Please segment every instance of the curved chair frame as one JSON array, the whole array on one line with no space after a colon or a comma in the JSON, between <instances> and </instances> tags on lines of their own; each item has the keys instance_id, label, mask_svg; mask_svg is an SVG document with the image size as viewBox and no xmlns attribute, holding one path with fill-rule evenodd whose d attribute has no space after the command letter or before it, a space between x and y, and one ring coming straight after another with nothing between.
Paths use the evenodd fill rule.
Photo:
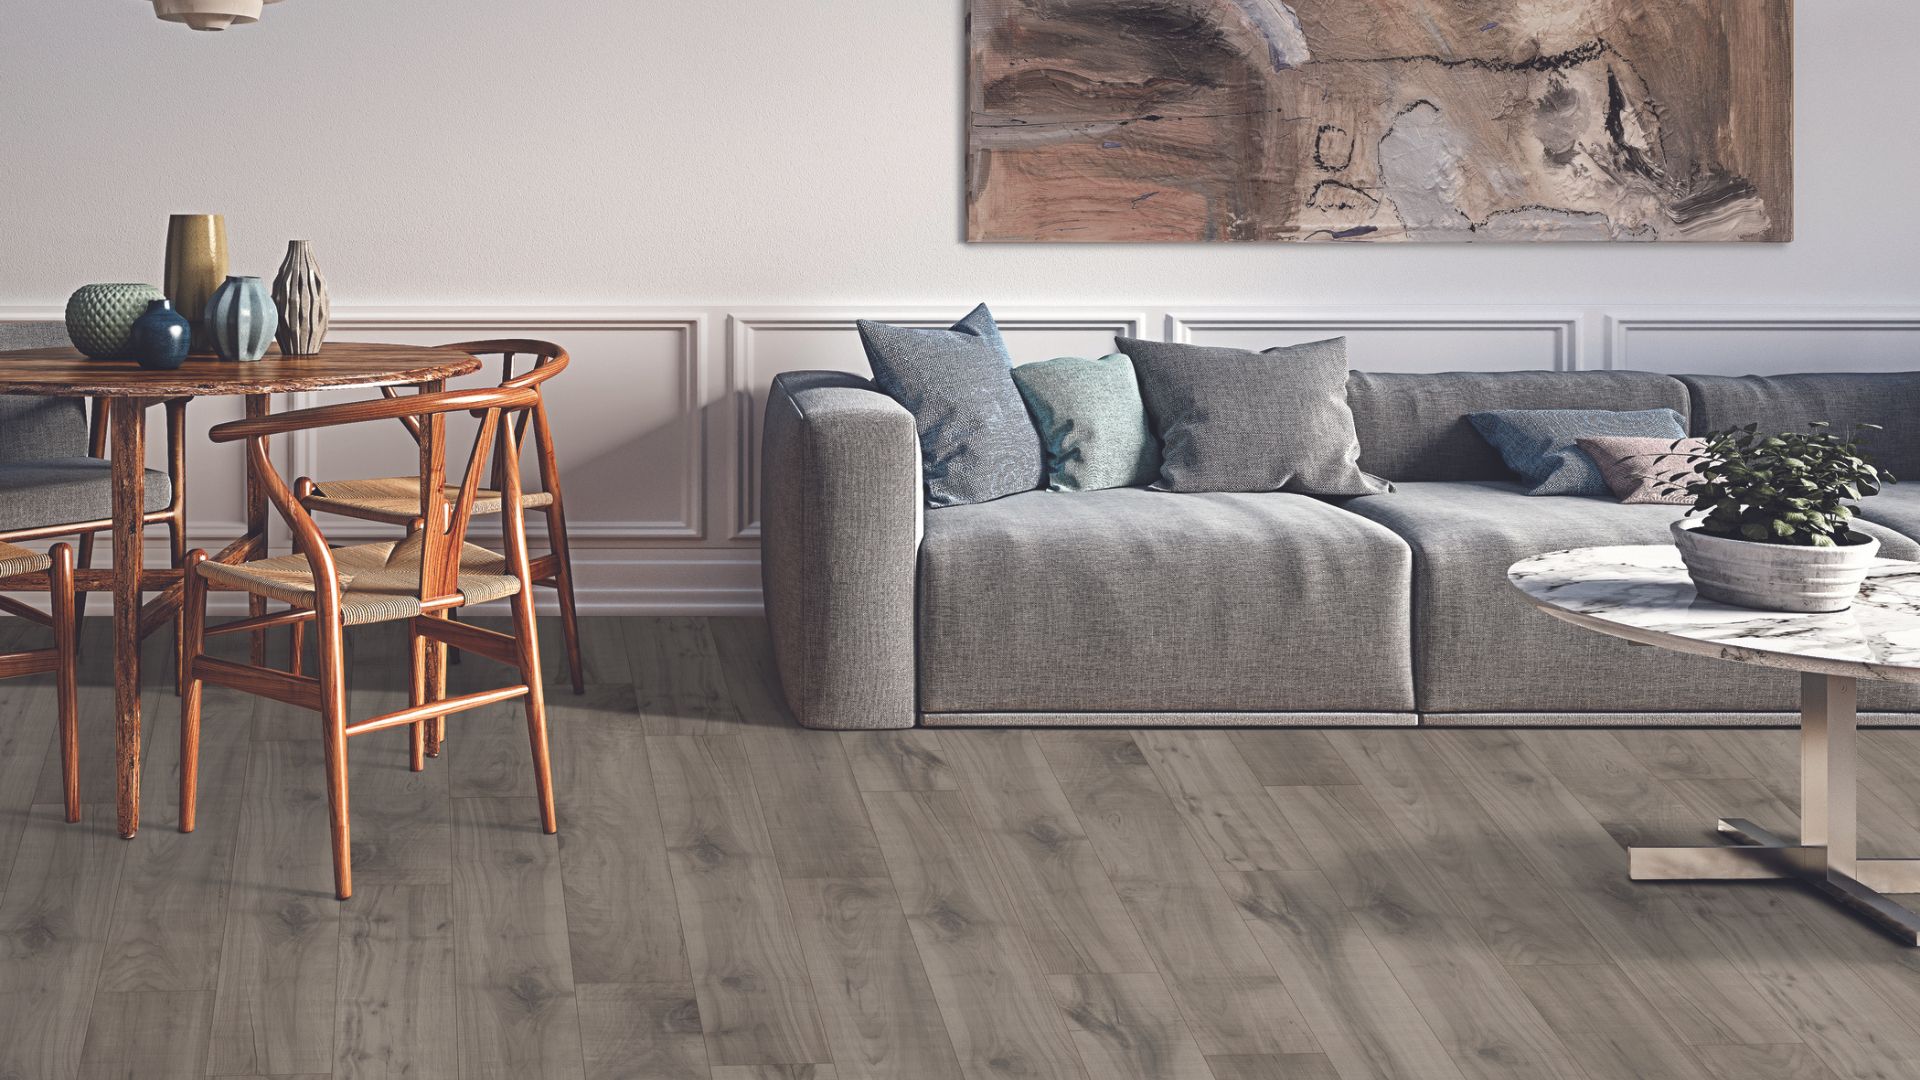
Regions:
<instances>
[{"instance_id":1,"label":"curved chair frame","mask_svg":"<svg viewBox=\"0 0 1920 1080\"><path fill-rule=\"evenodd\" d=\"M322 718L337 896L344 901L352 892L346 741L352 736L399 726L410 727L410 765L416 771L423 769L428 725L450 714L516 698L524 698L543 830L556 833L545 705L531 587L536 582L527 551L517 460L516 416L538 405L538 394L529 388L498 388L436 392L318 407L222 424L209 433L214 442L246 441L248 457L271 501L291 530L313 583L311 607L245 618L215 627L206 626L206 552L197 549L187 556L186 636L187 676L182 695L180 830L193 832L197 802L198 741L203 684L210 682L314 710ZM418 614L397 616L408 621L411 686L409 708L355 722L347 720L342 587L333 549L305 507L275 469L266 445L270 436L325 427L409 418L419 425L421 506L413 531L419 535ZM456 622L443 616L468 602L460 590L461 553L489 459L505 483L502 516L506 571L519 581L511 601L515 626L512 636ZM221 659L204 653L206 636L311 624L315 627L320 665L315 677ZM449 644L518 669L519 683L448 698L431 686L426 667L430 648ZM481 418L471 455L455 500L446 499L446 414L472 410Z\"/></svg>"}]
</instances>

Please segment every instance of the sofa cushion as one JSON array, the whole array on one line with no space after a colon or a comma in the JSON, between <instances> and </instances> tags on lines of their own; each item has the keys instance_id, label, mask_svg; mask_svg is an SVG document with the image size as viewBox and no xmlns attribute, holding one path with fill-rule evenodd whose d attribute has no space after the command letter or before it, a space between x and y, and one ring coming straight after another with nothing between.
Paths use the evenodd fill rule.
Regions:
<instances>
[{"instance_id":1,"label":"sofa cushion","mask_svg":"<svg viewBox=\"0 0 1920 1080\"><path fill-rule=\"evenodd\" d=\"M1686 508L1659 504L1620 504L1607 497L1527 497L1519 484L1504 482L1401 483L1395 495L1349 500L1346 509L1386 526L1409 543L1414 557L1413 625L1417 699L1423 712L1737 712L1792 711L1798 707L1797 675L1640 646L1563 623L1534 609L1506 580L1507 568L1518 559L1552 550L1593 545L1670 543L1668 527ZM1860 690L1863 709L1920 710L1920 688L1873 683ZM1887 529L1867 525L1891 559L1920 557L1920 545Z\"/></svg>"},{"instance_id":2,"label":"sofa cushion","mask_svg":"<svg viewBox=\"0 0 1920 1080\"><path fill-rule=\"evenodd\" d=\"M938 506L977 503L1042 486L1045 472L1040 440L1011 374L1011 359L991 314L983 303L947 330L919 329L858 319L856 324L877 384L913 415L918 432L928 504Z\"/></svg>"},{"instance_id":3,"label":"sofa cushion","mask_svg":"<svg viewBox=\"0 0 1920 1080\"><path fill-rule=\"evenodd\" d=\"M85 457L0 465L0 532L30 529L51 525L102 520L112 517L111 465L107 461ZM171 497L171 485L167 474L150 469L145 471L145 510L150 513L166 509Z\"/></svg>"},{"instance_id":4,"label":"sofa cushion","mask_svg":"<svg viewBox=\"0 0 1920 1080\"><path fill-rule=\"evenodd\" d=\"M1875 463L1899 475L1920 479L1920 403L1920 373L1828 373L1769 376L1732 376L1678 375L1693 399L1692 433L1699 434L1755 423L1769 433L1804 431L1810 422L1827 421L1842 434L1858 423L1878 423L1884 430L1864 432L1862 441Z\"/></svg>"},{"instance_id":5,"label":"sofa cushion","mask_svg":"<svg viewBox=\"0 0 1920 1080\"><path fill-rule=\"evenodd\" d=\"M1315 713L1408 711L1413 705L1409 648L1409 553L1405 543L1375 523L1313 498L1283 493L1182 495L1138 489L1114 489L1070 495L1028 493L985 504L928 511L921 554L920 629L921 708L928 712L1310 711Z\"/></svg>"},{"instance_id":6,"label":"sofa cushion","mask_svg":"<svg viewBox=\"0 0 1920 1080\"><path fill-rule=\"evenodd\" d=\"M1082 491L1151 484L1159 475L1160 453L1146 414L1132 362L1126 355L1112 354L1098 358L1067 357L1016 366L1012 374L1039 431L1045 449L1049 491Z\"/></svg>"},{"instance_id":7,"label":"sofa cushion","mask_svg":"<svg viewBox=\"0 0 1920 1080\"><path fill-rule=\"evenodd\" d=\"M1855 504L1856 518L1884 527L1920 542L1920 474L1916 474L1914 482L1885 485L1878 495L1866 498ZM1882 552L1885 557L1894 558L1909 557Z\"/></svg>"},{"instance_id":8,"label":"sofa cushion","mask_svg":"<svg viewBox=\"0 0 1920 1080\"><path fill-rule=\"evenodd\" d=\"M1357 468L1358 446L1345 393L1347 370L1345 338L1256 351L1119 337L1116 343L1134 362L1146 408L1162 444L1162 462L1157 490L1187 492L1254 492L1285 491L1324 496L1349 496L1385 492L1389 486Z\"/></svg>"},{"instance_id":9,"label":"sofa cushion","mask_svg":"<svg viewBox=\"0 0 1920 1080\"><path fill-rule=\"evenodd\" d=\"M1553 409L1636 410L1670 408L1686 416L1689 407L1686 387L1671 377L1652 373L1624 371L1569 372L1523 371L1517 372L1416 374L1352 372L1348 381L1348 397L1361 447L1360 468L1390 481L1507 480L1511 475L1496 451L1475 430L1467 418L1470 413L1494 410Z\"/></svg>"}]
</instances>

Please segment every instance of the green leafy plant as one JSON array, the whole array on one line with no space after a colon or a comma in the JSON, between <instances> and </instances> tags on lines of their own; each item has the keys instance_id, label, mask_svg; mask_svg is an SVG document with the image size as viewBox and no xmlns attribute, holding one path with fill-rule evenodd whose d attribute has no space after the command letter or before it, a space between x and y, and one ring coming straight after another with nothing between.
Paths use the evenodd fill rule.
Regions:
<instances>
[{"instance_id":1,"label":"green leafy plant","mask_svg":"<svg viewBox=\"0 0 1920 1080\"><path fill-rule=\"evenodd\" d=\"M1896 482L1893 476L1876 468L1860 445L1861 430L1879 430L1879 425L1861 424L1843 439L1825 422L1814 422L1809 432L1761 435L1754 424L1707 434L1704 449L1686 455L1698 478L1662 484L1665 494L1685 494L1693 500L1693 511L1704 514L1699 530L1710 535L1765 544L1825 547L1866 543L1868 538L1851 530L1852 508L1847 504L1880 493L1882 482Z\"/></svg>"}]
</instances>

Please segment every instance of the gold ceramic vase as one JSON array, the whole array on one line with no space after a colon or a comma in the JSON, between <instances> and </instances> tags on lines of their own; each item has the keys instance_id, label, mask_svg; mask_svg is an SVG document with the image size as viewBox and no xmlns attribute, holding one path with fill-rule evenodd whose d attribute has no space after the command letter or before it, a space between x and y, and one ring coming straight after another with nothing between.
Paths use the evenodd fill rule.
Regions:
<instances>
[{"instance_id":1,"label":"gold ceramic vase","mask_svg":"<svg viewBox=\"0 0 1920 1080\"><path fill-rule=\"evenodd\" d=\"M170 216L163 292L176 311L191 322L192 354L197 355L214 355L214 341L205 321L205 310L209 300L228 275L228 251L224 217L216 214L178 214Z\"/></svg>"}]
</instances>

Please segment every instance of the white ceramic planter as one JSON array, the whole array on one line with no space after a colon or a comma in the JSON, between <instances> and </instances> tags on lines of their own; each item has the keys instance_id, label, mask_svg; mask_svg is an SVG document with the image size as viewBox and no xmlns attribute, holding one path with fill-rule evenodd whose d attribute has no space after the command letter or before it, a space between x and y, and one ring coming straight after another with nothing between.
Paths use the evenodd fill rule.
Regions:
<instances>
[{"instance_id":1,"label":"white ceramic planter","mask_svg":"<svg viewBox=\"0 0 1920 1080\"><path fill-rule=\"evenodd\" d=\"M1797 613L1843 612L1851 606L1881 545L1874 538L1863 544L1823 548L1766 544L1727 539L1699 532L1696 518L1673 522L1671 532L1698 594L1705 599L1758 610Z\"/></svg>"}]
</instances>

